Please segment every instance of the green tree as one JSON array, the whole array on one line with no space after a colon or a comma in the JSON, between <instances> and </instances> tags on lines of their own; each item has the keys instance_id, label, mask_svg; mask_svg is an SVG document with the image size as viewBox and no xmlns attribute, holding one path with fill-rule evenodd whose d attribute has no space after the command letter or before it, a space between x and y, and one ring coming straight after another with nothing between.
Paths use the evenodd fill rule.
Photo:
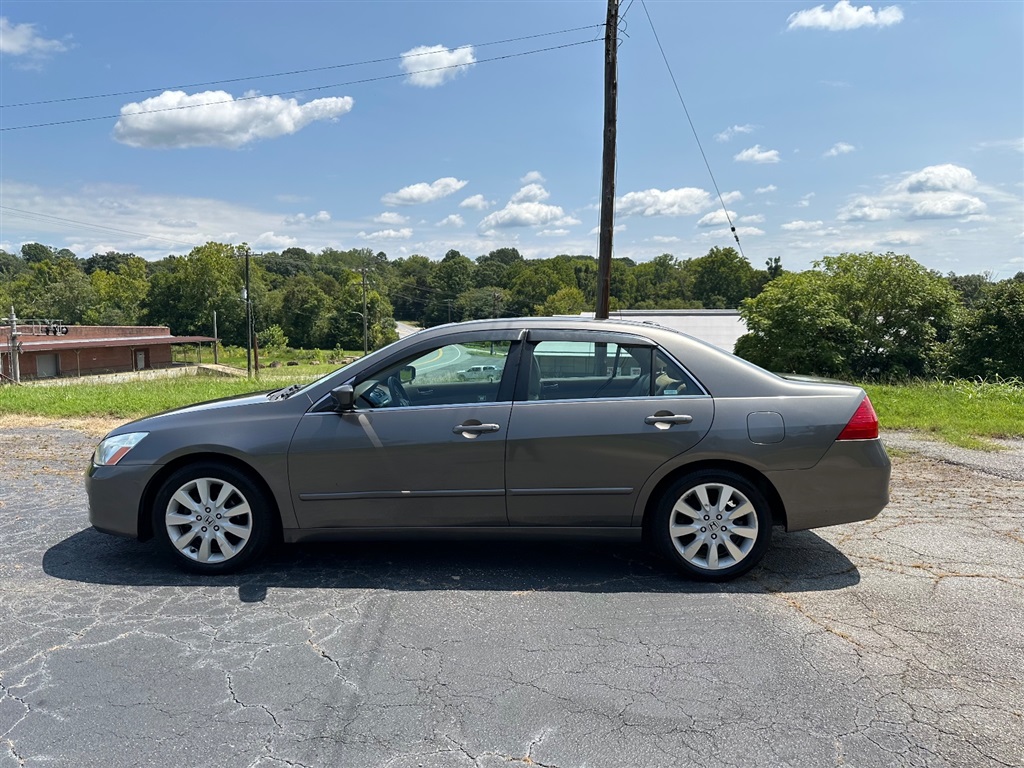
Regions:
<instances>
[{"instance_id":1,"label":"green tree","mask_svg":"<svg viewBox=\"0 0 1024 768\"><path fill-rule=\"evenodd\" d=\"M850 319L845 316L839 298L828 289L829 278L820 271L786 274L769 283L762 293L741 303L740 310L749 331L736 342L735 351L737 355L770 370L833 376L849 375L849 355L856 338L856 332Z\"/></svg>"},{"instance_id":2,"label":"green tree","mask_svg":"<svg viewBox=\"0 0 1024 768\"><path fill-rule=\"evenodd\" d=\"M964 321L955 333L952 373L963 376L981 376L1024 377L1024 281L1009 279L990 286L974 311L968 313Z\"/></svg>"},{"instance_id":3,"label":"green tree","mask_svg":"<svg viewBox=\"0 0 1024 768\"><path fill-rule=\"evenodd\" d=\"M737 353L769 369L854 377L858 379L921 376L942 371L943 352L958 317L957 297L945 280L904 254L845 253L815 262L816 272L785 275L769 283L758 297L742 302L741 311L750 332L737 343Z\"/></svg>"},{"instance_id":4,"label":"green tree","mask_svg":"<svg viewBox=\"0 0 1024 768\"><path fill-rule=\"evenodd\" d=\"M125 254L125 259L112 260L106 263L117 264L113 272L102 268L94 269L89 276L90 283L95 296L95 303L85 314L85 322L94 325L134 325L141 322L149 289L146 264L143 259L135 255Z\"/></svg>"},{"instance_id":5,"label":"green tree","mask_svg":"<svg viewBox=\"0 0 1024 768\"><path fill-rule=\"evenodd\" d=\"M230 245L211 242L195 248L186 257L170 256L151 277L146 316L149 323L167 325L175 335L209 335L212 331L212 317L215 310L218 314L218 334L226 343L243 345L246 337L245 304L242 298L245 245L234 247ZM260 306L259 296L262 290L258 271L252 270L250 296L256 309Z\"/></svg>"},{"instance_id":6,"label":"green tree","mask_svg":"<svg viewBox=\"0 0 1024 768\"><path fill-rule=\"evenodd\" d=\"M428 325L434 325L462 319L454 303L460 294L472 287L475 263L456 250L449 250L433 272L430 283L432 294L428 300L423 321Z\"/></svg>"},{"instance_id":7,"label":"green tree","mask_svg":"<svg viewBox=\"0 0 1024 768\"><path fill-rule=\"evenodd\" d=\"M576 315L588 309L587 299L579 288L575 286L567 286L560 289L547 298L545 302L537 308L537 314L542 316L565 315Z\"/></svg>"},{"instance_id":8,"label":"green tree","mask_svg":"<svg viewBox=\"0 0 1024 768\"><path fill-rule=\"evenodd\" d=\"M705 256L692 260L690 264L694 276L693 297L702 302L703 306L711 308L738 307L742 300L751 296L755 278L755 272L750 263L733 248L714 247Z\"/></svg>"}]
</instances>

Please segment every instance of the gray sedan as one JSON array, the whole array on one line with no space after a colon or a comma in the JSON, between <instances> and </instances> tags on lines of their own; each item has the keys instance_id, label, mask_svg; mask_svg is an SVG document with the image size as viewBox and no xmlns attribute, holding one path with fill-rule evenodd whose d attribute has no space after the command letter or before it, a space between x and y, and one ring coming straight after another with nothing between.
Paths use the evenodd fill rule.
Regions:
<instances>
[{"instance_id":1,"label":"gray sedan","mask_svg":"<svg viewBox=\"0 0 1024 768\"><path fill-rule=\"evenodd\" d=\"M688 577L719 582L754 568L769 546L773 525L799 530L873 518L888 502L890 462L878 435L878 419L864 391L856 386L786 380L684 334L650 324L553 318L475 321L429 329L405 338L310 384L191 406L126 424L107 435L96 449L86 476L91 522L100 532L151 539L182 567L203 573L225 573L255 562L274 540L289 542L398 537L523 538L595 537L646 540ZM496 380L461 380L468 366L495 366Z\"/></svg>"}]
</instances>

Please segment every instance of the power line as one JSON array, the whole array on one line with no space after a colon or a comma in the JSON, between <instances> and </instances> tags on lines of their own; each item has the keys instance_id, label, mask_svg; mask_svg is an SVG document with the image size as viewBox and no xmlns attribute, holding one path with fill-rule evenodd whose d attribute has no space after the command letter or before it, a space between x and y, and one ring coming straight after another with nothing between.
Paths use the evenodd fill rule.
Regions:
<instances>
[{"instance_id":1,"label":"power line","mask_svg":"<svg viewBox=\"0 0 1024 768\"><path fill-rule=\"evenodd\" d=\"M0 205L0 209L12 215L34 221L51 221L74 225L103 232L110 232L120 234L124 234L151 239L160 240L177 245L186 245L190 247L198 247L196 242L180 241L159 236L104 226L25 210Z\"/></svg>"},{"instance_id":2,"label":"power line","mask_svg":"<svg viewBox=\"0 0 1024 768\"><path fill-rule=\"evenodd\" d=\"M0 105L0 109L34 106L139 94L160 91L201 87L280 77L397 61L420 56L434 55L434 50L416 54L405 54L398 56L280 72L193 83L129 90L91 95L60 98ZM489 42L463 45L450 50L452 52L474 48L479 48L569 33L603 26L603 24L595 24Z\"/></svg>"},{"instance_id":3,"label":"power line","mask_svg":"<svg viewBox=\"0 0 1024 768\"><path fill-rule=\"evenodd\" d=\"M645 1L640 0L646 14L656 41L676 92L683 109L716 192L719 198L731 231L741 256L745 257L738 235L720 190L700 141L699 137L689 113L666 54L659 38Z\"/></svg>"},{"instance_id":4,"label":"power line","mask_svg":"<svg viewBox=\"0 0 1024 768\"><path fill-rule=\"evenodd\" d=\"M0 128L0 132L64 125L103 120L128 118L151 114L242 102L257 99L279 97L312 91L317 91L407 77L411 74L403 72L393 74L319 86L299 88L272 94L247 96L200 104L182 105L141 111L130 114L105 115ZM474 64L489 63L593 43L596 39L589 39L545 48L477 60ZM467 66L465 63L419 70L414 74L442 71Z\"/></svg>"}]
</instances>

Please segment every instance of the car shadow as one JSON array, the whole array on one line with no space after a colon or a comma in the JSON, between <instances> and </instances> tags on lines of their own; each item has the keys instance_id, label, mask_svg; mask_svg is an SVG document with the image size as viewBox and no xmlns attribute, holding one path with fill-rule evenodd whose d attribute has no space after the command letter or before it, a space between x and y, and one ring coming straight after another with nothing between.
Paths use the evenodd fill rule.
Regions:
<instances>
[{"instance_id":1,"label":"car shadow","mask_svg":"<svg viewBox=\"0 0 1024 768\"><path fill-rule=\"evenodd\" d=\"M671 566L639 544L580 542L355 542L291 545L278 548L256 567L241 573L222 576L198 576L181 571L152 544L103 535L90 528L68 537L45 552L42 563L45 573L56 578L84 583L148 587L165 586L221 586L237 588L241 602L262 602L270 588L299 589L383 589L395 591L461 590L520 591L568 591L590 593L730 593L813 592L841 589L859 583L860 575L853 563L833 546L812 532L786 533L777 528L768 555L750 574L725 584L710 584L688 580L675 573Z\"/></svg>"}]
</instances>

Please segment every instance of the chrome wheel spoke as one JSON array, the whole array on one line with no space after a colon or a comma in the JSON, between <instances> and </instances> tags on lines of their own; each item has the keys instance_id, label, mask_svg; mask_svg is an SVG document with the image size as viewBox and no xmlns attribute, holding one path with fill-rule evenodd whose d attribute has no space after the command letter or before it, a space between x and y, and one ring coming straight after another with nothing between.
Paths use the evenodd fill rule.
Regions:
<instances>
[{"instance_id":1,"label":"chrome wheel spoke","mask_svg":"<svg viewBox=\"0 0 1024 768\"><path fill-rule=\"evenodd\" d=\"M189 494L185 492L185 488L181 488L176 492L172 498L172 500L177 502L178 504L194 513L200 511L201 505L196 503Z\"/></svg>"},{"instance_id":2,"label":"chrome wheel spoke","mask_svg":"<svg viewBox=\"0 0 1024 768\"><path fill-rule=\"evenodd\" d=\"M245 542L249 538L251 531L250 527L237 525L229 522L226 522L222 527L224 532L229 533Z\"/></svg>"},{"instance_id":3,"label":"chrome wheel spoke","mask_svg":"<svg viewBox=\"0 0 1024 768\"><path fill-rule=\"evenodd\" d=\"M193 526L196 521L193 515L185 515L174 512L168 512L165 519L168 526L181 526L188 525Z\"/></svg>"},{"instance_id":4,"label":"chrome wheel spoke","mask_svg":"<svg viewBox=\"0 0 1024 768\"><path fill-rule=\"evenodd\" d=\"M237 547L230 544L225 536L223 531L219 531L215 533L216 540L225 560L235 555L240 548L246 543L244 539Z\"/></svg>"},{"instance_id":5,"label":"chrome wheel spoke","mask_svg":"<svg viewBox=\"0 0 1024 768\"><path fill-rule=\"evenodd\" d=\"M731 499L736 490L731 487L723 485L719 487L719 496L715 511L719 513L724 513L728 507L728 503Z\"/></svg>"},{"instance_id":6,"label":"chrome wheel spoke","mask_svg":"<svg viewBox=\"0 0 1024 768\"><path fill-rule=\"evenodd\" d=\"M748 500L744 499L735 509L730 512L727 519L730 521L754 513L753 505Z\"/></svg>"},{"instance_id":7,"label":"chrome wheel spoke","mask_svg":"<svg viewBox=\"0 0 1024 768\"><path fill-rule=\"evenodd\" d=\"M209 562L211 555L211 540L208 534L202 537L201 544L196 558L201 562Z\"/></svg>"},{"instance_id":8,"label":"chrome wheel spoke","mask_svg":"<svg viewBox=\"0 0 1024 768\"><path fill-rule=\"evenodd\" d=\"M719 564L718 543L716 539L709 544L707 559L707 567L714 570L719 568Z\"/></svg>"},{"instance_id":9,"label":"chrome wheel spoke","mask_svg":"<svg viewBox=\"0 0 1024 768\"><path fill-rule=\"evenodd\" d=\"M739 561L746 555L727 535L722 542L735 562Z\"/></svg>"},{"instance_id":10,"label":"chrome wheel spoke","mask_svg":"<svg viewBox=\"0 0 1024 768\"><path fill-rule=\"evenodd\" d=\"M183 551L185 547L193 541L195 537L195 529L194 527L177 537L172 534L171 539L173 544L179 551Z\"/></svg>"},{"instance_id":11,"label":"chrome wheel spoke","mask_svg":"<svg viewBox=\"0 0 1024 768\"><path fill-rule=\"evenodd\" d=\"M758 532L756 527L734 527L730 529L729 533L748 539L752 540L756 538Z\"/></svg>"},{"instance_id":12,"label":"chrome wheel spoke","mask_svg":"<svg viewBox=\"0 0 1024 768\"><path fill-rule=\"evenodd\" d=\"M685 559L692 561L697 552L704 543L703 537L698 537L682 550L682 554Z\"/></svg>"},{"instance_id":13,"label":"chrome wheel spoke","mask_svg":"<svg viewBox=\"0 0 1024 768\"><path fill-rule=\"evenodd\" d=\"M699 527L692 524L673 523L670 528L670 535L674 538L678 538L699 533Z\"/></svg>"}]
</instances>

